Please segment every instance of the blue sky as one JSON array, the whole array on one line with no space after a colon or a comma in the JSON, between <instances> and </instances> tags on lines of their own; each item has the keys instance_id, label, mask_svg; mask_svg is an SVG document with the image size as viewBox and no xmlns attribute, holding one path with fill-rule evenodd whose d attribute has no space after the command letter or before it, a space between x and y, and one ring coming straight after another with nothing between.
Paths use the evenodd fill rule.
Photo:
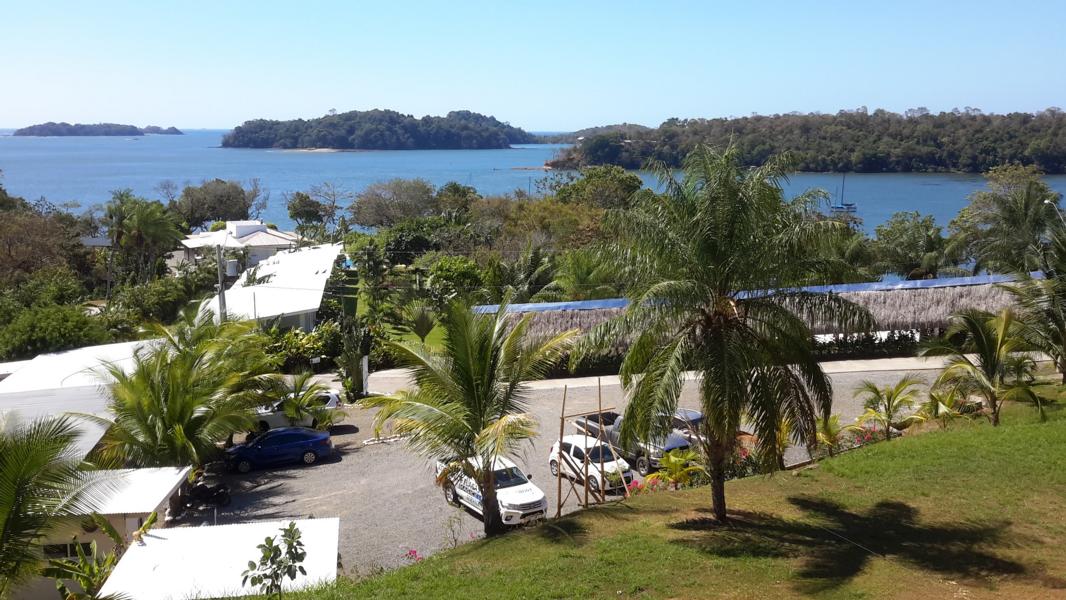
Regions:
<instances>
[{"instance_id":1,"label":"blue sky","mask_svg":"<svg viewBox=\"0 0 1066 600\"><path fill-rule=\"evenodd\" d=\"M52 120L228 128L250 118L312 117L336 110L390 108L420 116L464 108L493 115L530 130L563 130L624 121L654 125L670 117L729 116L797 111L832 111L864 105L897 111L923 105L935 111L974 106L989 112L1032 111L1066 104L1066 37L1060 31L1066 19L1066 2L831 1L689 2L403 2L236 2L24 2L0 0L1 56L0 128Z\"/></svg>"}]
</instances>

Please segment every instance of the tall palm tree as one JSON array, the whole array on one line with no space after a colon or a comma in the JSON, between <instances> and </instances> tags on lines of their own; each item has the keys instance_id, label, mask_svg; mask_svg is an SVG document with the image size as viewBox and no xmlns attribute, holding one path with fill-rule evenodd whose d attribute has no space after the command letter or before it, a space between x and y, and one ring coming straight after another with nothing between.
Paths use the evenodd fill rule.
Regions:
<instances>
[{"instance_id":1,"label":"tall palm tree","mask_svg":"<svg viewBox=\"0 0 1066 600\"><path fill-rule=\"evenodd\" d=\"M967 310L954 315L944 337L920 351L924 355L940 355L949 357L947 364L934 386L953 385L966 397L979 396L987 410L990 422L995 426L1000 423L1000 412L1004 401L1013 399L1034 401L1038 407L1042 407L1027 381L1018 379L1013 373L1012 353L1027 348L1022 328L1011 309L1005 309L996 314L975 310Z\"/></svg>"},{"instance_id":2,"label":"tall palm tree","mask_svg":"<svg viewBox=\"0 0 1066 600\"><path fill-rule=\"evenodd\" d=\"M604 224L613 241L605 254L627 275L629 305L623 315L590 331L585 347L589 351L610 346L620 339L631 340L619 373L631 397L622 433L626 438L653 439L667 433L688 370L696 370L704 419L701 432L711 481L713 513L719 519L726 519L725 481L727 464L743 418L754 429L763 457L772 454L781 422L788 419L794 440L811 441L817 419L830 416L831 383L814 358L811 321L829 324L845 332L872 325L867 312L835 295L797 291L820 258L812 248L843 224L810 218L824 194L806 193L786 203L780 183L788 169L788 162L777 156L756 169L742 166L734 146L721 153L700 145L683 162L683 179L675 180L669 170L659 167L664 195L641 197L630 211L609 211Z\"/></svg>"},{"instance_id":3,"label":"tall palm tree","mask_svg":"<svg viewBox=\"0 0 1066 600\"><path fill-rule=\"evenodd\" d=\"M499 302L505 300L509 302L520 303L528 302L543 289L553 281L555 267L551 255L541 248L530 245L518 256L513 260L498 260L489 265L486 271L486 283L491 300Z\"/></svg>"},{"instance_id":4,"label":"tall palm tree","mask_svg":"<svg viewBox=\"0 0 1066 600\"><path fill-rule=\"evenodd\" d=\"M1003 286L1014 298L1018 306L1018 317L1023 326L1021 333L1031 347L1049 356L1062 376L1062 384L1066 385L1066 227L1056 225L1051 232L1048 245L1043 248L1033 248L1035 257L1044 275L1043 279L1032 279L1028 273L1020 273L1018 283Z\"/></svg>"},{"instance_id":5,"label":"tall palm tree","mask_svg":"<svg viewBox=\"0 0 1066 600\"><path fill-rule=\"evenodd\" d=\"M966 255L973 259L975 272L985 268L1000 272L1030 271L1040 266L1034 260L1033 247L1046 245L1049 231L1060 222L1056 210L1060 196L1050 189L1037 172L1014 166L992 171L989 175L989 190L976 193L953 223L956 232L949 248L950 253Z\"/></svg>"},{"instance_id":6,"label":"tall palm tree","mask_svg":"<svg viewBox=\"0 0 1066 600\"><path fill-rule=\"evenodd\" d=\"M107 364L102 367L101 377L109 382L111 419L89 415L80 416L108 428L101 442L100 458L108 463L140 467L201 465L215 457L218 444L234 433L249 430L253 423L253 408L261 402L263 392L275 385L274 362L265 352L266 340L248 324L228 322L216 325L206 313L196 318L188 317L171 330L156 326L153 330L164 337L159 342L149 342L135 352L132 369L124 369L121 365Z\"/></svg>"},{"instance_id":7,"label":"tall palm tree","mask_svg":"<svg viewBox=\"0 0 1066 600\"><path fill-rule=\"evenodd\" d=\"M88 514L112 491L98 475L80 469L81 460L74 450L79 431L69 418L57 418L21 423L8 421L0 425L0 598L7 598L17 586L36 573L43 560L39 546L43 537L59 523L68 518Z\"/></svg>"},{"instance_id":8,"label":"tall palm tree","mask_svg":"<svg viewBox=\"0 0 1066 600\"><path fill-rule=\"evenodd\" d=\"M863 398L866 411L859 419L861 423L873 422L884 432L885 440L891 440L892 430L903 430L924 420L921 414L907 414L914 406L917 400L917 387L923 383L917 375L906 375L893 385L882 387L869 380L863 381L855 393L855 398Z\"/></svg>"},{"instance_id":9,"label":"tall palm tree","mask_svg":"<svg viewBox=\"0 0 1066 600\"><path fill-rule=\"evenodd\" d=\"M484 530L487 535L499 534L503 528L496 494L494 466L497 459L514 453L520 443L531 439L535 435L536 421L526 410L527 381L541 378L570 348L576 332L570 331L550 337L531 338L527 335L530 320L527 316L510 325L504 304L495 315L475 315L464 305L454 302L441 320L445 335L443 351L436 353L416 344L391 343L401 363L412 370L417 389L403 392L391 397L373 397L362 400L364 406L381 408L374 419L376 429L391 421L396 433L409 434L408 443L413 449L432 459L445 461L448 465L439 481L444 485L452 474L461 470L476 481L482 496Z\"/></svg>"}]
</instances>

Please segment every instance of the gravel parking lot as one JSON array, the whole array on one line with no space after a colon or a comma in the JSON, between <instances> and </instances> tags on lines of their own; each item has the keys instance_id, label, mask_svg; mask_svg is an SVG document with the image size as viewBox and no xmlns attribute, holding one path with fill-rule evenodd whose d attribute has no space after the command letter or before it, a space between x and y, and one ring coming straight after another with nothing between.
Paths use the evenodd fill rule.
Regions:
<instances>
[{"instance_id":1,"label":"gravel parking lot","mask_svg":"<svg viewBox=\"0 0 1066 600\"><path fill-rule=\"evenodd\" d=\"M340 517L340 555L345 573L363 575L405 564L404 553L413 548L424 556L481 536L481 523L474 515L446 504L435 482L430 462L412 453L400 442L363 445L371 437L372 412L350 407L348 418L332 432L338 455L333 460L310 467L292 466L225 477L233 490L233 503L219 515L219 522L308 517ZM528 407L541 423L540 435L516 462L547 493L550 513L555 510L556 486L547 465L547 454L557 435L562 392L559 381L534 383ZM861 403L853 398L854 389L866 378L883 385L897 381L905 371L871 371L832 374L834 389L834 411L847 423L862 413ZM590 411L597 408L597 390L595 378L568 379L567 413ZM387 393L406 385L401 373L385 372L372 377L371 390ZM617 383L605 383L602 388L603 408L624 408L624 398ZM685 386L682 406L697 408L696 390L691 384ZM797 448L787 457L791 463L805 458L805 452ZM577 498L568 498L563 509L567 512L578 509ZM921 375L930 379L936 372L923 371ZM566 433L574 433L573 425L566 423ZM564 482L564 498L569 488Z\"/></svg>"}]
</instances>

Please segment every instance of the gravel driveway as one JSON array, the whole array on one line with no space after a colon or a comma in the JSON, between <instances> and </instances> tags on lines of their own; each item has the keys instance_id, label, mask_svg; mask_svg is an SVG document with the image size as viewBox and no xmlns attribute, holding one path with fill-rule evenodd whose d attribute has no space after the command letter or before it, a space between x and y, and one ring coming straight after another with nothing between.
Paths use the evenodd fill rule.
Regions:
<instances>
[{"instance_id":1,"label":"gravel driveway","mask_svg":"<svg viewBox=\"0 0 1066 600\"><path fill-rule=\"evenodd\" d=\"M233 504L218 516L220 522L309 517L340 517L340 554L345 573L363 575L405 564L404 554L412 548L425 556L481 535L481 522L469 512L447 505L434 481L431 463L411 452L400 442L363 445L371 436L371 411L350 407L348 418L332 432L338 455L332 461L309 467L292 466L226 477L233 490ZM529 409L541 423L540 435L516 461L549 496L549 512L554 513L557 487L547 467L547 454L557 435L562 392L558 382L537 382L529 397ZM872 371L831 374L834 385L834 410L846 424L863 412L860 402L853 398L854 389L866 378L882 385L893 383L906 373L902 371ZM598 389L593 378L568 379L567 413L596 410ZM603 408L624 408L624 399L617 383L602 385ZM372 380L372 390L388 393L406 384L402 377L386 373ZM698 408L695 387L690 383L684 387L682 406ZM796 449L787 457L791 463L805 458L805 451ZM567 513L578 508L577 498L568 498L563 510ZM919 373L928 380L936 371L926 371ZM565 433L574 433L573 425L566 423ZM564 498L570 486L563 484Z\"/></svg>"}]
</instances>

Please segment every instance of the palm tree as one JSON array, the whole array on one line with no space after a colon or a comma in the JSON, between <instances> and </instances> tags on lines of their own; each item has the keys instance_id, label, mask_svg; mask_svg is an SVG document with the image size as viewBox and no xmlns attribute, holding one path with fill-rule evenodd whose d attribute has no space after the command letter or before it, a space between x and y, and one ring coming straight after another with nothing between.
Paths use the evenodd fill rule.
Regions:
<instances>
[{"instance_id":1,"label":"palm tree","mask_svg":"<svg viewBox=\"0 0 1066 600\"><path fill-rule=\"evenodd\" d=\"M553 281L555 266L550 255L541 248L530 245L514 261L498 260L490 264L486 270L486 284L491 300L496 302L505 301L519 303L527 302Z\"/></svg>"},{"instance_id":2,"label":"palm tree","mask_svg":"<svg viewBox=\"0 0 1066 600\"><path fill-rule=\"evenodd\" d=\"M726 468L742 418L753 428L764 457L773 451L782 418L791 422L793 440L813 439L817 417L827 418L831 405L831 384L814 357L810 322L826 323L844 332L872 325L868 312L834 295L807 293L797 290L820 257L811 249L842 224L810 217L824 194L810 192L786 203L780 183L789 166L781 157L770 158L762 167L744 168L734 146L721 153L700 145L684 159L682 180L676 181L668 169L658 168L665 194L641 197L629 211L608 211L604 227L613 240L605 254L627 275L629 306L621 316L591 330L585 346L586 353L611 346L621 339L630 341L619 375L631 396L622 433L626 439L655 439L667 432L688 370L696 370L704 419L702 426L703 453L711 480L713 513L719 519L726 519L725 485Z\"/></svg>"},{"instance_id":3,"label":"palm tree","mask_svg":"<svg viewBox=\"0 0 1066 600\"><path fill-rule=\"evenodd\" d=\"M1021 333L1031 347L1049 356L1062 376L1061 384L1066 385L1066 227L1058 226L1053 229L1046 248L1035 248L1040 267L1044 275L1043 279L1030 278L1028 273L1019 274L1019 282L1003 286L1014 298L1018 306L1018 317L1023 326Z\"/></svg>"},{"instance_id":4,"label":"palm tree","mask_svg":"<svg viewBox=\"0 0 1066 600\"><path fill-rule=\"evenodd\" d=\"M319 400L327 388L323 385L313 380L314 374L308 370L298 374L291 379L279 377L273 390L264 397L271 399L267 402L271 405L280 403L283 411L290 424L295 425L310 419L313 427L327 430L334 423L333 411L325 408Z\"/></svg>"},{"instance_id":5,"label":"palm tree","mask_svg":"<svg viewBox=\"0 0 1066 600\"><path fill-rule=\"evenodd\" d=\"M125 596L119 595L100 596L99 592L128 547L126 541L112 525L108 519L94 512L89 518L94 526L110 539L113 545L113 550L103 554L99 552L96 540L90 542L88 551L84 550L81 544L75 544L76 560L66 559L51 559L41 575L55 579L58 592L63 600L117 600ZM137 540L156 523L157 513L153 512L133 536ZM75 584L71 587L68 582Z\"/></svg>"},{"instance_id":6,"label":"palm tree","mask_svg":"<svg viewBox=\"0 0 1066 600\"><path fill-rule=\"evenodd\" d=\"M944 336L921 351L923 355L942 355L948 357L946 366L934 387L945 385L955 386L964 397L978 396L988 410L988 417L993 426L998 426L1003 402L1011 399L1033 401L1043 414L1042 404L1032 391L1029 381L1018 378L1016 364L1012 359L1012 353L1027 348L1023 328L1011 309L1005 309L996 314L975 310L967 310L954 315Z\"/></svg>"},{"instance_id":7,"label":"palm tree","mask_svg":"<svg viewBox=\"0 0 1066 600\"><path fill-rule=\"evenodd\" d=\"M102 378L109 382L111 419L89 415L80 415L108 429L100 445L100 458L108 463L140 467L203 465L217 454L217 445L234 433L249 430L253 423L253 408L261 402L263 392L275 386L274 361L264 351L268 341L249 324L229 322L215 324L207 313L195 318L187 316L172 331L156 325L152 330L163 336L160 342L148 342L134 353L132 370L112 363L102 366Z\"/></svg>"},{"instance_id":8,"label":"palm tree","mask_svg":"<svg viewBox=\"0 0 1066 600\"><path fill-rule=\"evenodd\" d=\"M936 420L943 430L951 420L964 417L965 403L957 387L950 387L941 390L935 388L930 390L926 402L922 404L917 413L927 420Z\"/></svg>"},{"instance_id":9,"label":"palm tree","mask_svg":"<svg viewBox=\"0 0 1066 600\"><path fill-rule=\"evenodd\" d=\"M438 481L445 486L452 474L461 470L476 481L482 496L484 531L489 535L500 533L503 527L496 495L494 466L498 458L512 454L521 442L529 440L535 435L536 422L525 410L526 382L542 377L570 348L576 332L570 331L552 337L531 338L527 336L530 320L528 315L510 326L503 304L495 315L475 315L464 305L454 302L442 319L445 337L443 350L436 354L419 345L392 342L392 349L398 354L401 364L411 369L418 389L389 397L373 397L362 400L364 406L380 408L375 418L375 427L379 429L387 422L392 422L395 432L409 435L408 442L411 447L429 458L446 462L447 466Z\"/></svg>"},{"instance_id":10,"label":"palm tree","mask_svg":"<svg viewBox=\"0 0 1066 600\"><path fill-rule=\"evenodd\" d=\"M871 381L863 381L855 394L855 398L863 398L866 411L859 419L860 423L874 422L884 433L886 441L891 439L893 428L900 431L924 420L920 414L905 414L914 407L917 397L917 387L923 383L917 375L906 375L893 385L882 387Z\"/></svg>"},{"instance_id":11,"label":"palm tree","mask_svg":"<svg viewBox=\"0 0 1066 600\"><path fill-rule=\"evenodd\" d=\"M842 426L838 415L832 415L827 419L819 420L816 436L817 444L825 448L830 457L834 456L844 443L846 436L854 433L858 429L858 425L852 425Z\"/></svg>"},{"instance_id":12,"label":"palm tree","mask_svg":"<svg viewBox=\"0 0 1066 600\"><path fill-rule=\"evenodd\" d=\"M665 454L660 461L660 469L646 477L646 483L663 482L671 485L674 489L691 484L695 477L707 471L701 466L696 464L700 457L696 452L690 449L685 450L675 449Z\"/></svg>"},{"instance_id":13,"label":"palm tree","mask_svg":"<svg viewBox=\"0 0 1066 600\"><path fill-rule=\"evenodd\" d=\"M56 525L65 519L90 513L111 490L97 474L79 469L82 463L74 448L80 431L68 417L21 423L9 421L0 425L0 598L7 598L17 586L36 573L42 561L39 545L42 538Z\"/></svg>"},{"instance_id":14,"label":"palm tree","mask_svg":"<svg viewBox=\"0 0 1066 600\"><path fill-rule=\"evenodd\" d=\"M1039 267L1032 249L1047 244L1049 231L1060 222L1056 210L1060 195L1050 189L1037 172L1025 167L1010 166L992 170L988 175L990 190L974 193L970 205L963 209L953 223L956 233L948 251L957 254L967 254L975 260L974 272L985 268L1000 272L1027 272Z\"/></svg>"},{"instance_id":15,"label":"palm tree","mask_svg":"<svg viewBox=\"0 0 1066 600\"><path fill-rule=\"evenodd\" d=\"M579 301L618 297L620 288L619 283L621 276L612 268L609 262L604 260L594 252L587 249L577 249L565 253L559 261L559 267L552 282L535 295L534 300L553 301Z\"/></svg>"},{"instance_id":16,"label":"palm tree","mask_svg":"<svg viewBox=\"0 0 1066 600\"><path fill-rule=\"evenodd\" d=\"M436 326L436 314L427 303L415 301L406 306L403 312L404 322L401 328L412 333L424 344L426 339L431 333Z\"/></svg>"}]
</instances>

